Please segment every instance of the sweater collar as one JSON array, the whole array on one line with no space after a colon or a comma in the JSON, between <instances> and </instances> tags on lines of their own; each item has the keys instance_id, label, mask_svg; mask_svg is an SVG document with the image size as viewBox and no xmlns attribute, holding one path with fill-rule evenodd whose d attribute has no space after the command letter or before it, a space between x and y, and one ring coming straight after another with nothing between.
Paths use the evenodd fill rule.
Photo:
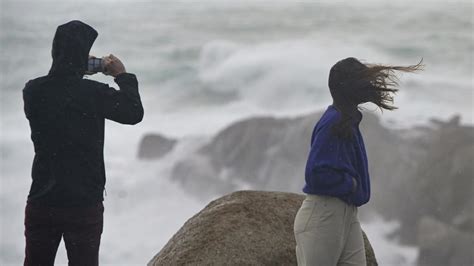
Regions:
<instances>
[{"instance_id":1,"label":"sweater collar","mask_svg":"<svg viewBox=\"0 0 474 266\"><path fill-rule=\"evenodd\" d=\"M357 108L357 113L356 118L354 122L354 124L359 125L363 117L363 116L362 112L358 109ZM338 109L332 104L328 106L328 109L330 109L339 113L340 113Z\"/></svg>"}]
</instances>

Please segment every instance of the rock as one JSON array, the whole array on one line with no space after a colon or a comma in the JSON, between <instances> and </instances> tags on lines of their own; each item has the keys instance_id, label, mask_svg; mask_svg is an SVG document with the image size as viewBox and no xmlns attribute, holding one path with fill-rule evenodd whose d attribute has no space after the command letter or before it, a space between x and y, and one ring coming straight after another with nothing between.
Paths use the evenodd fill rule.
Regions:
<instances>
[{"instance_id":1,"label":"rock","mask_svg":"<svg viewBox=\"0 0 474 266\"><path fill-rule=\"evenodd\" d=\"M295 216L305 196L291 193L254 191L238 191L213 201L197 214L187 221L180 230L176 233L156 256L149 262L147 266L162 265L296 265L295 242L293 230L293 224ZM368 265L377 265L376 259L371 246L364 233Z\"/></svg>"},{"instance_id":2,"label":"rock","mask_svg":"<svg viewBox=\"0 0 474 266\"><path fill-rule=\"evenodd\" d=\"M418 231L417 238L420 249L418 260L418 265L451 265L455 266L460 265L474 265L474 255L471 250L474 246L474 234L460 231L451 226L445 224L434 218L425 216L418 222Z\"/></svg>"},{"instance_id":3,"label":"rock","mask_svg":"<svg viewBox=\"0 0 474 266\"><path fill-rule=\"evenodd\" d=\"M162 157L172 150L176 143L176 140L165 137L159 134L146 134L142 139L139 145L138 158L143 159L158 159Z\"/></svg>"},{"instance_id":4,"label":"rock","mask_svg":"<svg viewBox=\"0 0 474 266\"><path fill-rule=\"evenodd\" d=\"M310 138L313 126L321 114L290 119L278 119L270 117L261 117L244 120L233 124L216 135L208 144L204 146L196 153L176 164L176 167L182 167L183 162L188 166L187 171L179 171L175 169L172 173L172 180L182 180L186 184L185 180L193 179L188 183L199 182L195 180L201 178L208 180L214 180L218 184L223 182L232 183L232 190L222 190L216 195L222 195L236 190L235 184L240 184L253 189L277 190L282 191L299 192L302 188L304 177L304 167L310 144ZM206 176L195 176L201 172L201 164L188 163L196 157L205 157L210 164L206 172ZM188 190L193 190L193 187L184 187ZM226 189L231 187L222 187Z\"/></svg>"},{"instance_id":5,"label":"rock","mask_svg":"<svg viewBox=\"0 0 474 266\"><path fill-rule=\"evenodd\" d=\"M415 243L417 234L415 225L422 216L430 216L459 230L474 233L474 186L472 174L474 172L474 131L472 126L465 126L457 124L459 119L455 117L445 123L437 122L437 126L425 135L421 141L427 144L425 152L415 160L416 164L415 171L411 173L407 182L396 189L400 197L415 204L401 204L396 214L401 222L401 236L409 243Z\"/></svg>"}]
</instances>

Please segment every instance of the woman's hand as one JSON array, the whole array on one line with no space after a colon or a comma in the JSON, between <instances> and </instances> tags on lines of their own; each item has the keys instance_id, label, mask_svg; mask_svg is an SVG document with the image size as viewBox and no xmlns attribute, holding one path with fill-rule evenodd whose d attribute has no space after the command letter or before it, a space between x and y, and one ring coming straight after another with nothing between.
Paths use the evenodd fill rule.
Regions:
<instances>
[{"instance_id":1,"label":"woman's hand","mask_svg":"<svg viewBox=\"0 0 474 266\"><path fill-rule=\"evenodd\" d=\"M354 193L356 191L357 187L357 181L353 176L352 178L353 182L353 186L351 192L352 193Z\"/></svg>"},{"instance_id":2,"label":"woman's hand","mask_svg":"<svg viewBox=\"0 0 474 266\"><path fill-rule=\"evenodd\" d=\"M117 77L118 75L126 72L125 68L123 64L120 59L111 54L110 55L103 58L104 72L105 75L110 75L114 77Z\"/></svg>"}]
</instances>

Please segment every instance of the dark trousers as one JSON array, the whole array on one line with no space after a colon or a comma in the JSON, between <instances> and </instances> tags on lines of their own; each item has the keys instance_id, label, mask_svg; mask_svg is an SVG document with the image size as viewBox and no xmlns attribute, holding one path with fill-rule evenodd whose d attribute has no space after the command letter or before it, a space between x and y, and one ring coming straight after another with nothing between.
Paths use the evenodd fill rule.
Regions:
<instances>
[{"instance_id":1,"label":"dark trousers","mask_svg":"<svg viewBox=\"0 0 474 266\"><path fill-rule=\"evenodd\" d=\"M24 266L45 266L54 265L55 256L62 237L64 240L70 266L91 266L98 265L98 260L100 240L103 227L103 214L104 208L102 202L93 206L85 207L51 207L43 206L27 203L25 214L25 231L26 245Z\"/></svg>"}]
</instances>

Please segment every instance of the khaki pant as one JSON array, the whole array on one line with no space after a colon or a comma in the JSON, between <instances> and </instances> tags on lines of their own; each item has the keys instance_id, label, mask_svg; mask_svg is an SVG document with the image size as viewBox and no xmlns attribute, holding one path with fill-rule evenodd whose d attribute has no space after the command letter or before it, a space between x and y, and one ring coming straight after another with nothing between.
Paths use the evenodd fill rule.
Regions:
<instances>
[{"instance_id":1,"label":"khaki pant","mask_svg":"<svg viewBox=\"0 0 474 266\"><path fill-rule=\"evenodd\" d=\"M294 227L294 232L297 244L296 249L297 261L298 265L312 266L353 265L366 265L364 242L360 225L357 215L357 207L350 205L335 197L308 194L302 204L295 218Z\"/></svg>"}]
</instances>

